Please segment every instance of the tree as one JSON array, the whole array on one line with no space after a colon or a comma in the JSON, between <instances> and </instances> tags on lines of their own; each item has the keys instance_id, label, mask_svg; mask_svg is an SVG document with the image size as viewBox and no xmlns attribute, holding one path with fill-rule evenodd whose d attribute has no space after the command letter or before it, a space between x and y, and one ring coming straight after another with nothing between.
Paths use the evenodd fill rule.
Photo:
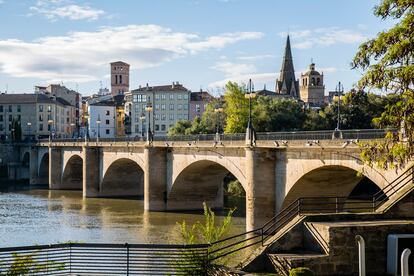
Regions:
<instances>
[{"instance_id":1,"label":"tree","mask_svg":"<svg viewBox=\"0 0 414 276\"><path fill-rule=\"evenodd\" d=\"M391 132L387 134L385 141L366 143L361 156L369 164L376 164L383 168L401 167L413 158L414 152L414 88L414 61L413 57L414 49L414 4L412 0L383 0L380 4L374 8L374 14L384 20L389 19L398 21L395 25L388 30L379 33L376 38L369 40L361 45L352 62L352 68L358 68L366 71L358 83L360 88L370 88L394 94L396 100L387 104L383 113L374 122L381 127L402 128L404 136Z\"/></svg>"},{"instance_id":2,"label":"tree","mask_svg":"<svg viewBox=\"0 0 414 276\"><path fill-rule=\"evenodd\" d=\"M227 119L225 129L225 133L241 133L245 132L248 120L249 113L248 104L248 99L245 98L243 88L236 83L232 82L228 82L226 86L226 91L224 97L225 99L224 112ZM253 107L255 102L253 101Z\"/></svg>"},{"instance_id":3,"label":"tree","mask_svg":"<svg viewBox=\"0 0 414 276\"><path fill-rule=\"evenodd\" d=\"M175 125L168 130L168 136L174 136L181 135L185 135L187 130L188 129L190 128L192 124L190 121L186 120L179 120L181 121L177 121Z\"/></svg>"}]
</instances>

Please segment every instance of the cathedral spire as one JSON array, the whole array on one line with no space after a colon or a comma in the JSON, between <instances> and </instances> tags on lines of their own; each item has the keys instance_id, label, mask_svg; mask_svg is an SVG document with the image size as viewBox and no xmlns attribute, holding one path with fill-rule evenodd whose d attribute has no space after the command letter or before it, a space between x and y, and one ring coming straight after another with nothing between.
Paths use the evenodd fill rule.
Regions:
<instances>
[{"instance_id":1,"label":"cathedral spire","mask_svg":"<svg viewBox=\"0 0 414 276\"><path fill-rule=\"evenodd\" d=\"M276 88L276 92L282 94L289 93L289 94L294 91L298 91L298 83L296 80L293 62L292 52L291 51L290 37L288 34L286 42L285 49L285 50L283 58L282 65L278 81L277 82ZM292 85L295 86L292 90ZM296 96L294 95L289 95L294 97Z\"/></svg>"}]
</instances>

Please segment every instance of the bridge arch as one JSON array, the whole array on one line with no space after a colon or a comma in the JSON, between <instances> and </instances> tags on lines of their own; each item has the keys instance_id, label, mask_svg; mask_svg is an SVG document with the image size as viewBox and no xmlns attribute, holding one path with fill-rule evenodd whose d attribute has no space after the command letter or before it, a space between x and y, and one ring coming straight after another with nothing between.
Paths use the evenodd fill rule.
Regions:
<instances>
[{"instance_id":1,"label":"bridge arch","mask_svg":"<svg viewBox=\"0 0 414 276\"><path fill-rule=\"evenodd\" d=\"M286 207L297 199L305 197L348 197L362 191L369 194L364 195L369 196L378 191L386 185L387 181L376 182L364 173L360 172L354 168L342 165L325 165L308 171L304 174L300 175L296 181L297 182L291 184L286 191L281 208L282 209Z\"/></svg>"},{"instance_id":2,"label":"bridge arch","mask_svg":"<svg viewBox=\"0 0 414 276\"><path fill-rule=\"evenodd\" d=\"M38 183L41 184L48 184L49 182L49 153L47 152L45 152L40 158L38 170Z\"/></svg>"},{"instance_id":3,"label":"bridge arch","mask_svg":"<svg viewBox=\"0 0 414 276\"><path fill-rule=\"evenodd\" d=\"M81 156L75 154L70 157L66 163L63 172L62 177L62 181L60 187L60 189L67 190L82 190L83 184L83 160Z\"/></svg>"},{"instance_id":4,"label":"bridge arch","mask_svg":"<svg viewBox=\"0 0 414 276\"><path fill-rule=\"evenodd\" d=\"M198 160L182 168L173 179L171 188L168 194L167 209L172 210L191 210L202 209L202 203L206 202L209 207L216 208L223 208L223 194L224 196L223 184L224 178L231 173L240 183L245 191L245 179L243 174L232 166L228 167L224 166L223 162L217 162L205 159L203 160Z\"/></svg>"},{"instance_id":5,"label":"bridge arch","mask_svg":"<svg viewBox=\"0 0 414 276\"><path fill-rule=\"evenodd\" d=\"M135 161L131 159L127 158L119 158L112 162L106 169L101 182L100 187L100 195L104 197L106 196L111 197L136 196L140 196L140 197L144 195L144 172L141 166Z\"/></svg>"}]
</instances>

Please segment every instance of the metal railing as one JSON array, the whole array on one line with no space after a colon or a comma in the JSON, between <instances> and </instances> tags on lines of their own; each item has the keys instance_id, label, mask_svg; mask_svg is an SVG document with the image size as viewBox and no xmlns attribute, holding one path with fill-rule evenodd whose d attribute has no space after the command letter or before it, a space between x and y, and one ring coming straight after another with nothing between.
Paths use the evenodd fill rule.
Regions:
<instances>
[{"instance_id":1,"label":"metal railing","mask_svg":"<svg viewBox=\"0 0 414 276\"><path fill-rule=\"evenodd\" d=\"M321 140L344 139L348 140L361 139L384 139L387 132L395 132L398 130L392 129L355 129L353 130L344 130L336 131L332 130L316 131L300 131L278 132L265 132L257 133L256 139L265 141L270 140L278 141L301 140ZM217 141L218 139L217 134L198 134L196 135L185 135L163 136L154 136L152 141L162 141L167 142L182 141L186 142L203 141ZM146 141L146 137L137 136L135 137L95 138L88 138L88 141L94 142L98 140L101 142L133 142ZM220 141L245 141L245 133L225 134L222 133L218 135ZM82 142L86 140L83 138L54 138L52 142ZM42 139L38 142L48 142L50 139Z\"/></svg>"},{"instance_id":2,"label":"metal railing","mask_svg":"<svg viewBox=\"0 0 414 276\"><path fill-rule=\"evenodd\" d=\"M269 238L280 231L290 223L292 227L306 215L329 214L362 213L374 213L388 200L393 197L394 202L405 196L397 194L409 184L414 182L414 166L412 166L402 173L386 186L371 197L373 198L363 199L352 199L345 197L309 197L299 198L291 203L261 227L247 232L223 239L212 244L214 246L210 253L210 260L218 259L242 250L259 244L263 245Z\"/></svg>"},{"instance_id":3,"label":"metal railing","mask_svg":"<svg viewBox=\"0 0 414 276\"><path fill-rule=\"evenodd\" d=\"M194 245L167 245L145 244L104 244L82 243L70 243L66 244L42 245L37 246L21 247L0 248L0 275L187 275L189 271L199 275L205 275L208 258L208 245L204 244Z\"/></svg>"}]
</instances>

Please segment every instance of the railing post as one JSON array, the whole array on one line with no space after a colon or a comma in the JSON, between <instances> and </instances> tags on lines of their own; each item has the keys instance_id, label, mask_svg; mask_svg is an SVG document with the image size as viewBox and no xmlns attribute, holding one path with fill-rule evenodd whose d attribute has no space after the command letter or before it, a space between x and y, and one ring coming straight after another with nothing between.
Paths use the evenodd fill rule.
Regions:
<instances>
[{"instance_id":1,"label":"railing post","mask_svg":"<svg viewBox=\"0 0 414 276\"><path fill-rule=\"evenodd\" d=\"M127 273L126 275L128 276L129 274L129 245L127 242L125 245L127 249L127 269L126 273Z\"/></svg>"},{"instance_id":2,"label":"railing post","mask_svg":"<svg viewBox=\"0 0 414 276\"><path fill-rule=\"evenodd\" d=\"M411 250L408 248L407 248L403 250L401 257L401 276L409 276L409 269L408 260L411 253Z\"/></svg>"}]
</instances>

